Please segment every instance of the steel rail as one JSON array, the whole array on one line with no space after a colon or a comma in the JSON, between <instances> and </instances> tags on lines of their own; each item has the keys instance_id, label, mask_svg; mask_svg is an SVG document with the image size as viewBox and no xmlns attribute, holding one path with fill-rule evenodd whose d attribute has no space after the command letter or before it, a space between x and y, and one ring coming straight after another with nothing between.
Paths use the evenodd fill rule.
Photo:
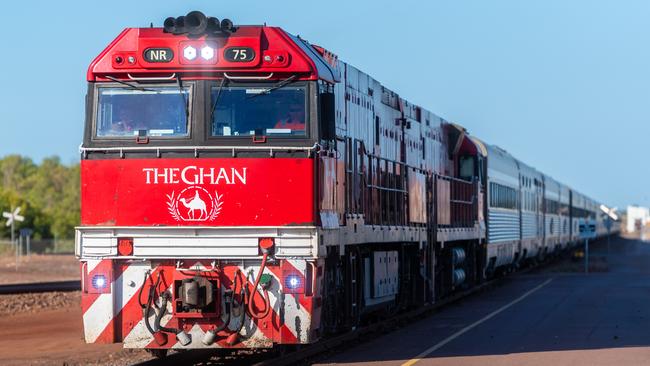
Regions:
<instances>
[{"instance_id":1,"label":"steel rail","mask_svg":"<svg viewBox=\"0 0 650 366\"><path fill-rule=\"evenodd\" d=\"M81 291L81 284L80 280L72 280L70 281L40 282L34 283L10 284L0 285L0 295L6 295L30 293L62 292Z\"/></svg>"}]
</instances>

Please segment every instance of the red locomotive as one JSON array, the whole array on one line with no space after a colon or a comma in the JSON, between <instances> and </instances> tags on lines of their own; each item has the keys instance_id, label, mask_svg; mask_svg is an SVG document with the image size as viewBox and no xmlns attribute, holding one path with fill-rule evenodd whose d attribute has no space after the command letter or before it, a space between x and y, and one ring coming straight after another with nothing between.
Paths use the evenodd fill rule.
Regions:
<instances>
[{"instance_id":1,"label":"red locomotive","mask_svg":"<svg viewBox=\"0 0 650 366\"><path fill-rule=\"evenodd\" d=\"M565 221L598 216L593 204L573 209L571 198L559 185L547 195L544 176L530 168L531 179L507 153L469 136L465 130L406 100L326 50L273 26L240 26L195 12L165 21L164 28L127 28L89 65L86 124L81 154L82 200L81 226L77 228L76 254L81 259L83 323L87 343L123 342L126 348L146 348L161 356L169 349L273 347L278 344L302 344L315 342L326 334L352 328L374 313L389 313L432 302L460 288L472 286L498 270L553 253L575 240L575 229ZM533 225L539 225L535 240L523 238L520 228L528 212L534 212Z\"/></svg>"}]
</instances>

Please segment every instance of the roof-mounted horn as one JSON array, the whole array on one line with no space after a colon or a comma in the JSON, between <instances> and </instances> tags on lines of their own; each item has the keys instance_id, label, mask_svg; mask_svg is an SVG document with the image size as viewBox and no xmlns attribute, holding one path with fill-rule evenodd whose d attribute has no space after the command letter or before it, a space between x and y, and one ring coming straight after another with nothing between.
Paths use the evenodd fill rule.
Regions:
<instances>
[{"instance_id":1,"label":"roof-mounted horn","mask_svg":"<svg viewBox=\"0 0 650 366\"><path fill-rule=\"evenodd\" d=\"M227 19L220 20L214 17L208 17L200 11L190 11L187 15L174 18L175 17L168 17L164 22L164 32L178 35L187 34L194 37L205 35L228 35L235 32L236 28L231 20Z\"/></svg>"}]
</instances>

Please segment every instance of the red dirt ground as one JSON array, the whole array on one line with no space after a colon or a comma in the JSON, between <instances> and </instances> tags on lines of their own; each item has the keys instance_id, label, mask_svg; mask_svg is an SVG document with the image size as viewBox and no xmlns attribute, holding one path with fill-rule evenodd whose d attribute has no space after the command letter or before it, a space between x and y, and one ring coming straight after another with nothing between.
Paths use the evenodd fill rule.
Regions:
<instances>
[{"instance_id":1,"label":"red dirt ground","mask_svg":"<svg viewBox=\"0 0 650 366\"><path fill-rule=\"evenodd\" d=\"M35 314L25 313L0 318L0 364L5 365L128 365L150 359L149 355L143 351L123 350L121 344L98 345L94 344L84 344L82 329L82 317L80 307L75 306L61 309L40 312Z\"/></svg>"}]
</instances>

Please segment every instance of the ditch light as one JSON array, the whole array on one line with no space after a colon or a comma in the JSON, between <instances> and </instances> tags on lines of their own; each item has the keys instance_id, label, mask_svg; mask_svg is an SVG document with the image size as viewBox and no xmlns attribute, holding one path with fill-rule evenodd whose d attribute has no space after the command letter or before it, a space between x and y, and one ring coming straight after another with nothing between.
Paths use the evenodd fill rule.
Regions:
<instances>
[{"instance_id":1,"label":"ditch light","mask_svg":"<svg viewBox=\"0 0 650 366\"><path fill-rule=\"evenodd\" d=\"M91 282L93 287L97 290L102 290L106 288L107 286L107 281L106 276L102 275L94 275Z\"/></svg>"},{"instance_id":2,"label":"ditch light","mask_svg":"<svg viewBox=\"0 0 650 366\"><path fill-rule=\"evenodd\" d=\"M295 272L283 273L283 291L288 294L305 294L305 282L304 277L300 274Z\"/></svg>"},{"instance_id":3,"label":"ditch light","mask_svg":"<svg viewBox=\"0 0 650 366\"><path fill-rule=\"evenodd\" d=\"M83 279L82 286L82 290L84 293L95 294L110 294L112 290L112 272L110 269L100 270L102 269L96 270L92 273L85 274Z\"/></svg>"}]
</instances>

